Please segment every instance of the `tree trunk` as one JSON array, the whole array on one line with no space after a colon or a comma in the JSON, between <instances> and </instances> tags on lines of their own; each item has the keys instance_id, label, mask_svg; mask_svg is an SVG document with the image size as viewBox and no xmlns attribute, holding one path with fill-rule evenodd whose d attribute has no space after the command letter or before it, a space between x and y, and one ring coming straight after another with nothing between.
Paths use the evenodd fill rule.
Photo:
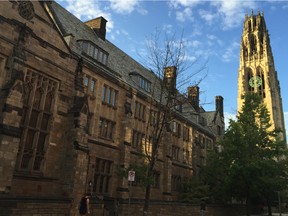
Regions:
<instances>
[{"instance_id":1,"label":"tree trunk","mask_svg":"<svg viewBox=\"0 0 288 216\"><path fill-rule=\"evenodd\" d=\"M251 212L250 213L251 207L251 202L250 195L249 186L247 190L246 201L246 215L249 216L250 216Z\"/></svg>"},{"instance_id":2,"label":"tree trunk","mask_svg":"<svg viewBox=\"0 0 288 216\"><path fill-rule=\"evenodd\" d=\"M143 216L147 216L148 214L149 205L150 199L150 195L151 187L149 183L146 187L145 196L143 211Z\"/></svg>"},{"instance_id":3,"label":"tree trunk","mask_svg":"<svg viewBox=\"0 0 288 216\"><path fill-rule=\"evenodd\" d=\"M250 216L251 212L250 214L250 198L247 198L246 205L246 215L249 216Z\"/></svg>"},{"instance_id":4,"label":"tree trunk","mask_svg":"<svg viewBox=\"0 0 288 216\"><path fill-rule=\"evenodd\" d=\"M268 214L270 216L272 216L272 211L271 202L270 198L267 198L267 202Z\"/></svg>"}]
</instances>

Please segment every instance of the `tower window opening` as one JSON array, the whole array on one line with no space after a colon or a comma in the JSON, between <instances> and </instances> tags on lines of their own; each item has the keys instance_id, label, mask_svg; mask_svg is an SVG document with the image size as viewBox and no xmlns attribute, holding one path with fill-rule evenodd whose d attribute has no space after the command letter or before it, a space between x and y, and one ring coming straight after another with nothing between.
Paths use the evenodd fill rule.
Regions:
<instances>
[{"instance_id":1,"label":"tower window opening","mask_svg":"<svg viewBox=\"0 0 288 216\"><path fill-rule=\"evenodd\" d=\"M254 86L253 84L255 83L251 83L253 79L251 79L253 76L252 72L250 68L245 69L247 70L246 76L248 77L246 77L247 83L246 81L247 85L247 91L251 93L255 92L254 91Z\"/></svg>"},{"instance_id":2,"label":"tower window opening","mask_svg":"<svg viewBox=\"0 0 288 216\"><path fill-rule=\"evenodd\" d=\"M262 81L260 82L259 83L258 88L257 90L259 95L263 98L265 98L265 80L263 71L261 67L258 67L257 70L257 77Z\"/></svg>"}]
</instances>

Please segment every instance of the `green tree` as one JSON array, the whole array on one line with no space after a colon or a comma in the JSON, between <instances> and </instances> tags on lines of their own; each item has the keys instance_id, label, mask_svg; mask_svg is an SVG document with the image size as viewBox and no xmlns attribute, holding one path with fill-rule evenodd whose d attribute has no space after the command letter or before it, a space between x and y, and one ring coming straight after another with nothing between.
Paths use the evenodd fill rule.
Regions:
<instances>
[{"instance_id":1,"label":"green tree","mask_svg":"<svg viewBox=\"0 0 288 216\"><path fill-rule=\"evenodd\" d=\"M181 186L181 190L179 200L183 202L187 202L196 204L200 204L202 200L208 202L209 200L208 193L209 195L209 189L208 185L203 184L203 183L199 177L197 176L193 176L192 178L183 182L180 186Z\"/></svg>"},{"instance_id":2,"label":"green tree","mask_svg":"<svg viewBox=\"0 0 288 216\"><path fill-rule=\"evenodd\" d=\"M212 156L208 161L204 172L205 179L215 194L220 196L222 200L234 199L246 201L246 212L248 216L250 215L251 203L254 198L259 197L266 200L269 211L269 215L272 215L271 210L271 206L273 198L277 192L287 188L287 152L286 143L278 139L278 136L281 131L277 129L271 130L270 115L262 100L262 98L255 94L248 94L244 97L245 101L241 112L239 112L235 121L231 120L228 128L225 133L225 137L220 144L223 148L221 152Z\"/></svg>"}]
</instances>

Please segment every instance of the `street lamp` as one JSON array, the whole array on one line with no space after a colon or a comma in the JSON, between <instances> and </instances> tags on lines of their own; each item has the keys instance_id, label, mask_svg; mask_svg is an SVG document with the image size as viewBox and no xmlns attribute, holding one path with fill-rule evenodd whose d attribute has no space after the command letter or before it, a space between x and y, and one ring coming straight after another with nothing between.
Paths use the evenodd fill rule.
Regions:
<instances>
[{"instance_id":1,"label":"street lamp","mask_svg":"<svg viewBox=\"0 0 288 216\"><path fill-rule=\"evenodd\" d=\"M92 196L92 186L93 184L91 180L90 180L88 184L89 188L89 191Z\"/></svg>"}]
</instances>

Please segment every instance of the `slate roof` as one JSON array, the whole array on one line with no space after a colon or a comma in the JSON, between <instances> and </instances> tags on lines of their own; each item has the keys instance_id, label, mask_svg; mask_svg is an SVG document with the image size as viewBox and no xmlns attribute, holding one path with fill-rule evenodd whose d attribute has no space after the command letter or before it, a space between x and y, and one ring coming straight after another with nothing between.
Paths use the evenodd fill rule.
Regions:
<instances>
[{"instance_id":1,"label":"slate roof","mask_svg":"<svg viewBox=\"0 0 288 216\"><path fill-rule=\"evenodd\" d=\"M109 55L107 66L102 65L102 70L113 76L117 79L122 81L131 86L137 89L147 96L151 96L150 94L139 88L137 84L133 81L130 74L135 72L143 76L148 80L152 82L158 79L155 74L147 69L124 52L108 40L103 40L96 35L92 28L91 28L76 17L57 3L53 1L48 4L50 11L60 31L63 35L63 37L68 37L72 36L73 40L69 41L71 50L77 55L82 56L82 51L80 45L76 42L79 40L86 40L92 42L105 51L110 54ZM215 136L211 130L207 127L200 125L195 119L194 115L195 111L191 105L187 103L185 106L185 110L192 110L190 112L177 113L188 121L191 124L211 135ZM99 64L92 61L90 63L98 66L99 68Z\"/></svg>"},{"instance_id":2,"label":"slate roof","mask_svg":"<svg viewBox=\"0 0 288 216\"><path fill-rule=\"evenodd\" d=\"M65 9L55 2L51 2L51 7L54 16L59 28L62 32L64 37L70 35L72 35L74 39L73 39L71 47L72 51L80 55L82 52L81 48L77 42L79 40L86 40L92 42L105 51L109 53L109 57L107 66L112 74L116 75L120 75L122 81L136 88L138 87L135 82L131 79L130 72L136 72L140 74L144 77L149 80L155 80L155 75L133 59L120 49L113 44L108 40L103 40L97 36L95 32L88 26ZM145 90L142 92L146 94Z\"/></svg>"}]
</instances>

